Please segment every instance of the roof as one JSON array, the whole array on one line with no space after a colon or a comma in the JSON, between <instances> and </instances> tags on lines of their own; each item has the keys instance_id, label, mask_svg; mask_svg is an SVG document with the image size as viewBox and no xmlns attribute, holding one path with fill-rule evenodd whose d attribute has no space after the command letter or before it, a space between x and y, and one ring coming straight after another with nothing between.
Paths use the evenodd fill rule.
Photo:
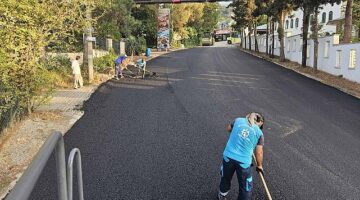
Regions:
<instances>
[{"instance_id":1,"label":"roof","mask_svg":"<svg viewBox=\"0 0 360 200\"><path fill-rule=\"evenodd\" d=\"M338 24L346 18L343 17L342 17L328 21L326 25L337 25Z\"/></svg>"}]
</instances>

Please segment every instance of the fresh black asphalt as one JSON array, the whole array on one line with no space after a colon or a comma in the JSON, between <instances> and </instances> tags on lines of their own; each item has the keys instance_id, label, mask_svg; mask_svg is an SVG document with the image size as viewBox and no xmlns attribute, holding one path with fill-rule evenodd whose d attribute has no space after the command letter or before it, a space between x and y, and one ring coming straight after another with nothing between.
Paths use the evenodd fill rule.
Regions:
<instances>
[{"instance_id":1,"label":"fresh black asphalt","mask_svg":"<svg viewBox=\"0 0 360 200\"><path fill-rule=\"evenodd\" d=\"M266 118L265 131L264 163L265 177L274 199L294 199L298 200L327 199L360 199L360 100L325 85L273 64L242 52L237 48L215 47L189 49L170 53L152 60L148 64L150 70L157 72L158 78L112 80L102 85L84 105L85 114L65 136L67 154L71 148L78 147L82 154L85 199L104 200L102 199L159 200L216 199L220 177L219 170L222 158L222 153L228 137L224 126L238 116L243 116L252 111L262 112ZM56 177L54 161L50 160L33 193L31 199L56 199ZM254 199L266 199L265 193L257 173L254 173ZM229 199L236 199L237 193L236 175L234 177Z\"/></svg>"}]
</instances>

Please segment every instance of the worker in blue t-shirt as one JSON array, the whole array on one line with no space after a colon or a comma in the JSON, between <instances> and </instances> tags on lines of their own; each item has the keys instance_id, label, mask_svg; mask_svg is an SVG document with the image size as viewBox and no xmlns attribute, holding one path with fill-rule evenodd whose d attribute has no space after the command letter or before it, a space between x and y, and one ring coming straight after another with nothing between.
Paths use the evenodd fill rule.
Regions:
<instances>
[{"instance_id":1,"label":"worker in blue t-shirt","mask_svg":"<svg viewBox=\"0 0 360 200\"><path fill-rule=\"evenodd\" d=\"M252 156L255 149L256 164L256 169L258 172L263 173L263 152L264 138L262 130L264 123L264 117L258 113L250 113L244 118L236 118L232 123L227 126L227 131L231 133L223 154L223 163L221 169L221 179L218 197L219 200L225 200L231 186L231 180L235 171L237 175L239 186L239 193L238 200L250 200L252 193L252 172L251 168L252 160Z\"/></svg>"},{"instance_id":2,"label":"worker in blue t-shirt","mask_svg":"<svg viewBox=\"0 0 360 200\"><path fill-rule=\"evenodd\" d=\"M120 74L120 78L123 78L121 66L122 62L127 58L127 55L120 55L115 61L115 78L118 79L119 77Z\"/></svg>"}]
</instances>

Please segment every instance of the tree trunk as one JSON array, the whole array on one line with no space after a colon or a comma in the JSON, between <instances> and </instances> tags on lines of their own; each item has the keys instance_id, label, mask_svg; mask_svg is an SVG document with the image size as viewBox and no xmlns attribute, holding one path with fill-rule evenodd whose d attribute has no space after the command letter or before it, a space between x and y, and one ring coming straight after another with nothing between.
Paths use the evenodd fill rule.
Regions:
<instances>
[{"instance_id":1,"label":"tree trunk","mask_svg":"<svg viewBox=\"0 0 360 200\"><path fill-rule=\"evenodd\" d=\"M285 18L284 13L282 10L279 14L279 25L278 32L280 44L280 62L284 62L285 60L284 43L284 22Z\"/></svg>"},{"instance_id":2,"label":"tree trunk","mask_svg":"<svg viewBox=\"0 0 360 200\"><path fill-rule=\"evenodd\" d=\"M240 36L240 48L242 48L243 42L243 33L242 29L239 30Z\"/></svg>"},{"instance_id":3,"label":"tree trunk","mask_svg":"<svg viewBox=\"0 0 360 200\"><path fill-rule=\"evenodd\" d=\"M258 44L257 37L257 19L255 19L254 28L254 33L255 47L255 51L258 52L259 52Z\"/></svg>"},{"instance_id":4,"label":"tree trunk","mask_svg":"<svg viewBox=\"0 0 360 200\"><path fill-rule=\"evenodd\" d=\"M307 53L307 43L308 35L309 23L310 13L308 9L306 8L304 8L303 13L303 24L302 37L303 41L302 52L302 67L306 67Z\"/></svg>"},{"instance_id":5,"label":"tree trunk","mask_svg":"<svg viewBox=\"0 0 360 200\"><path fill-rule=\"evenodd\" d=\"M246 48L246 34L244 29L243 32L244 45L243 46L245 50Z\"/></svg>"},{"instance_id":6,"label":"tree trunk","mask_svg":"<svg viewBox=\"0 0 360 200\"><path fill-rule=\"evenodd\" d=\"M249 49L251 52L252 48L252 44L251 37L251 33L252 29L251 28L251 24L249 27L249 35L248 33L249 41Z\"/></svg>"},{"instance_id":7,"label":"tree trunk","mask_svg":"<svg viewBox=\"0 0 360 200\"><path fill-rule=\"evenodd\" d=\"M267 15L267 20L266 25L267 23L266 32L266 55L270 54L269 53L268 45L270 44L268 44L269 40L268 42L269 38L269 18Z\"/></svg>"},{"instance_id":8,"label":"tree trunk","mask_svg":"<svg viewBox=\"0 0 360 200\"><path fill-rule=\"evenodd\" d=\"M318 38L318 17L317 17L319 13L319 7L315 7L314 18L313 23L313 36L314 44L314 48L313 57L314 55L313 62L313 67L316 71L317 70L318 58L318 43L319 45Z\"/></svg>"},{"instance_id":9,"label":"tree trunk","mask_svg":"<svg viewBox=\"0 0 360 200\"><path fill-rule=\"evenodd\" d=\"M347 0L347 2L345 14L345 18L344 33L344 37L343 42L345 43L349 43L351 42L352 32L352 14L353 0Z\"/></svg>"},{"instance_id":10,"label":"tree trunk","mask_svg":"<svg viewBox=\"0 0 360 200\"><path fill-rule=\"evenodd\" d=\"M275 43L275 21L272 21L272 47L271 56L273 59L274 55Z\"/></svg>"}]
</instances>

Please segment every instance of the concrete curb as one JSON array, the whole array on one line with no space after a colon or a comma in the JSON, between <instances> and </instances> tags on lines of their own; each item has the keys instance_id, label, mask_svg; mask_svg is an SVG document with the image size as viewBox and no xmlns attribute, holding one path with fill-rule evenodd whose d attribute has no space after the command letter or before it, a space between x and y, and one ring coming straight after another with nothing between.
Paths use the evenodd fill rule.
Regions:
<instances>
[{"instance_id":1,"label":"concrete curb","mask_svg":"<svg viewBox=\"0 0 360 200\"><path fill-rule=\"evenodd\" d=\"M321 79L311 75L298 71L297 70L287 66L273 61L265 57L260 56L240 48L238 49L243 52L256 57L267 61L282 67L293 71L306 77L317 81L320 82L325 85L332 87L341 91L356 98L360 99L360 95L358 95L351 91L347 89L331 83L329 83Z\"/></svg>"}]
</instances>

